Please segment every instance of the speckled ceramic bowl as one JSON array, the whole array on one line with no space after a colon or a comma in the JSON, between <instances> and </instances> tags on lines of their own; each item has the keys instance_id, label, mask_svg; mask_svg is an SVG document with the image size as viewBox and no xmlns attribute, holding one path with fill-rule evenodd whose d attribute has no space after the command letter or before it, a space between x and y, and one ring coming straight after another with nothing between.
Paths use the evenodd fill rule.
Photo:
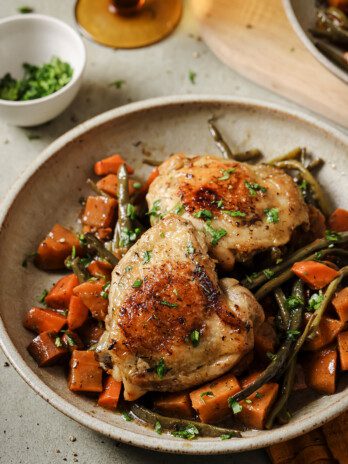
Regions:
<instances>
[{"instance_id":1,"label":"speckled ceramic bowl","mask_svg":"<svg viewBox=\"0 0 348 464\"><path fill-rule=\"evenodd\" d=\"M316 0L283 0L283 5L289 20L298 36L306 47L318 61L322 63L325 67L339 78L348 84L348 73L343 69L331 60L316 47L314 43L313 38L309 32L308 33L309 28L313 28L315 24L316 12Z\"/></svg>"},{"instance_id":2,"label":"speckled ceramic bowl","mask_svg":"<svg viewBox=\"0 0 348 464\"><path fill-rule=\"evenodd\" d=\"M207 120L213 115L219 117L219 126L234 149L243 150L258 146L269 158L301 145L324 158L326 163L319 177L333 203L348 208L348 199L346 188L348 165L348 138L326 125L306 116L274 106L253 101L221 97L184 96L163 98L133 104L110 111L82 124L58 139L43 152L9 194L1 209L0 250L2 269L0 276L0 309L1 315L0 336L3 349L19 373L35 391L56 408L85 426L121 441L141 447L177 453L210 454L243 451L262 447L294 437L319 426L348 408L348 377L342 380L335 396L322 396L306 393L294 399L294 416L288 425L269 431L246 431L242 438L226 440L203 438L190 441L183 441L166 434L160 435L134 422L125 422L121 416L97 407L95 400L74 394L67 389L64 369L56 367L40 369L25 350L33 335L22 327L22 317L44 288L48 288L59 276L42 272L31 265L24 269L21 265L24 256L34 251L38 243L55 222L73 225L79 208L78 198L86 193L85 180L91 173L91 167L97 159L115 151L122 153L141 175L145 176L151 168L142 164L142 149L150 150L159 160L176 151L194 153L218 152L207 130Z\"/></svg>"}]
</instances>

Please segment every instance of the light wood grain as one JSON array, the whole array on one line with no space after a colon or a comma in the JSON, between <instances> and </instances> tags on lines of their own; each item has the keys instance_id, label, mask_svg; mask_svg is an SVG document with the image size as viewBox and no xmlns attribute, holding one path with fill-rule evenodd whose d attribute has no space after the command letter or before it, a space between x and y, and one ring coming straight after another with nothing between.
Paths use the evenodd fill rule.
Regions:
<instances>
[{"instance_id":1,"label":"light wood grain","mask_svg":"<svg viewBox=\"0 0 348 464\"><path fill-rule=\"evenodd\" d=\"M200 24L202 37L215 54L224 62L232 68L254 81L348 128L348 86L324 68L307 50L298 38L287 19L280 0L192 0L192 9Z\"/></svg>"}]
</instances>

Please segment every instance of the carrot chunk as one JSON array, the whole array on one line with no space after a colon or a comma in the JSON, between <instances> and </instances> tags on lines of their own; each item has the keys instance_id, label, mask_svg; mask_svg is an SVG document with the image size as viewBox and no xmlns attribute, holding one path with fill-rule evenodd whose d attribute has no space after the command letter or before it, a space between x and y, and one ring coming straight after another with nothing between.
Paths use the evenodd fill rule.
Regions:
<instances>
[{"instance_id":1,"label":"carrot chunk","mask_svg":"<svg viewBox=\"0 0 348 464\"><path fill-rule=\"evenodd\" d=\"M47 332L48 331L59 332L64 326L67 322L67 318L63 315L53 310L36 307L32 307L28 312L24 321L24 325L27 329L37 333Z\"/></svg>"},{"instance_id":2,"label":"carrot chunk","mask_svg":"<svg viewBox=\"0 0 348 464\"><path fill-rule=\"evenodd\" d=\"M108 195L114 198L117 198L118 186L118 182L117 175L115 174L109 174L98 181L96 185L101 190ZM130 196L134 194L135 192L134 183L136 183L137 182L130 178L128 186L129 190L129 194Z\"/></svg>"},{"instance_id":3,"label":"carrot chunk","mask_svg":"<svg viewBox=\"0 0 348 464\"><path fill-rule=\"evenodd\" d=\"M98 405L107 409L114 410L116 409L119 399L122 386L122 382L116 381L110 374L106 380L104 389L100 395L99 394Z\"/></svg>"},{"instance_id":4,"label":"carrot chunk","mask_svg":"<svg viewBox=\"0 0 348 464\"><path fill-rule=\"evenodd\" d=\"M306 342L304 346L305 350L314 351L322 348L328 345L334 341L339 333L342 329L343 325L342 321L323 316L320 322L319 327L315 336L312 340ZM308 321L310 314L306 313L305 318Z\"/></svg>"},{"instance_id":5,"label":"carrot chunk","mask_svg":"<svg viewBox=\"0 0 348 464\"><path fill-rule=\"evenodd\" d=\"M275 383L266 383L245 400L239 402L242 409L235 417L248 427L256 429L264 429L268 413L277 396L279 385Z\"/></svg>"},{"instance_id":6,"label":"carrot chunk","mask_svg":"<svg viewBox=\"0 0 348 464\"><path fill-rule=\"evenodd\" d=\"M348 13L348 0L329 0L329 6L336 7L342 10L347 13Z\"/></svg>"},{"instance_id":7,"label":"carrot chunk","mask_svg":"<svg viewBox=\"0 0 348 464\"><path fill-rule=\"evenodd\" d=\"M80 392L100 392L103 390L102 381L102 370L94 356L94 351L85 351L75 350L72 354L70 362L70 369L68 382L68 386L71 391Z\"/></svg>"},{"instance_id":8,"label":"carrot chunk","mask_svg":"<svg viewBox=\"0 0 348 464\"><path fill-rule=\"evenodd\" d=\"M97 322L94 318L89 318L78 330L79 335L81 338L85 346L90 347L97 343L104 332L104 326L101 321Z\"/></svg>"},{"instance_id":9,"label":"carrot chunk","mask_svg":"<svg viewBox=\"0 0 348 464\"><path fill-rule=\"evenodd\" d=\"M108 280L110 280L113 267L111 264L106 261L98 260L93 260L88 266L87 268L89 272L92 276L100 278L100 277L104 277Z\"/></svg>"},{"instance_id":10,"label":"carrot chunk","mask_svg":"<svg viewBox=\"0 0 348 464\"><path fill-rule=\"evenodd\" d=\"M94 171L96 175L117 174L118 170L121 165L125 163L124 159L118 154L114 154L95 163L94 166ZM129 174L133 174L134 171L133 168L128 165L126 165Z\"/></svg>"},{"instance_id":11,"label":"carrot chunk","mask_svg":"<svg viewBox=\"0 0 348 464\"><path fill-rule=\"evenodd\" d=\"M344 287L340 292L339 291L332 301L332 303L342 323L344 323L348 322L348 287Z\"/></svg>"},{"instance_id":12,"label":"carrot chunk","mask_svg":"<svg viewBox=\"0 0 348 464\"><path fill-rule=\"evenodd\" d=\"M348 370L348 331L347 331L340 333L338 336L338 348L340 357L340 361L341 369L345 371Z\"/></svg>"},{"instance_id":13,"label":"carrot chunk","mask_svg":"<svg viewBox=\"0 0 348 464\"><path fill-rule=\"evenodd\" d=\"M60 279L53 287L45 298L45 303L50 307L59 309L60 308L68 309L71 297L73 293L73 289L78 285L78 280L75 274L70 274Z\"/></svg>"},{"instance_id":14,"label":"carrot chunk","mask_svg":"<svg viewBox=\"0 0 348 464\"><path fill-rule=\"evenodd\" d=\"M108 299L104 298L101 294L105 285L105 281L103 279L102 281L92 282L85 282L81 284L74 288L74 294L79 297L86 306L90 310L93 317L99 320L104 320L108 310Z\"/></svg>"},{"instance_id":15,"label":"carrot chunk","mask_svg":"<svg viewBox=\"0 0 348 464\"><path fill-rule=\"evenodd\" d=\"M302 262L297 262L292 266L292 270L297 276L308 284L311 288L316 289L320 289L326 286L340 274L337 271L319 262L313 261L300 261Z\"/></svg>"},{"instance_id":16,"label":"carrot chunk","mask_svg":"<svg viewBox=\"0 0 348 464\"><path fill-rule=\"evenodd\" d=\"M32 340L27 349L30 354L35 360L40 367L44 367L49 366L56 364L60 361L65 358L68 352L67 348L63 344L58 336L57 332L41 332L37 337Z\"/></svg>"},{"instance_id":17,"label":"carrot chunk","mask_svg":"<svg viewBox=\"0 0 348 464\"><path fill-rule=\"evenodd\" d=\"M329 225L330 229L339 232L343 232L348 230L348 210L337 208L331 215L329 219Z\"/></svg>"},{"instance_id":18,"label":"carrot chunk","mask_svg":"<svg viewBox=\"0 0 348 464\"><path fill-rule=\"evenodd\" d=\"M99 196L89 196L87 199L82 219L84 225L89 226L93 228L106 228L110 227L113 223L115 218L115 214L117 203L116 199Z\"/></svg>"},{"instance_id":19,"label":"carrot chunk","mask_svg":"<svg viewBox=\"0 0 348 464\"><path fill-rule=\"evenodd\" d=\"M62 269L64 268L64 261L72 252L73 247L75 247L76 252L79 256L82 252L80 243L77 237L74 233L58 224L56 224L45 238L40 244L37 251L37 255L35 259L35 262L40 268L49 270Z\"/></svg>"},{"instance_id":20,"label":"carrot chunk","mask_svg":"<svg viewBox=\"0 0 348 464\"><path fill-rule=\"evenodd\" d=\"M228 398L240 390L240 386L238 381L234 375L228 374L219 379L203 386L198 389L191 392L190 395L193 407L199 415L202 422L209 423L217 422L231 415L231 410L228 404Z\"/></svg>"},{"instance_id":21,"label":"carrot chunk","mask_svg":"<svg viewBox=\"0 0 348 464\"><path fill-rule=\"evenodd\" d=\"M68 326L70 330L74 330L82 326L87 319L88 318L89 310L82 300L78 296L72 295L70 300L68 313L67 320Z\"/></svg>"},{"instance_id":22,"label":"carrot chunk","mask_svg":"<svg viewBox=\"0 0 348 464\"><path fill-rule=\"evenodd\" d=\"M181 392L179 393L174 393L164 394L157 397L154 402L154 407L162 414L166 416L179 418L183 418L187 419L192 418L193 414L193 410L191 404L190 396L188 392Z\"/></svg>"},{"instance_id":23,"label":"carrot chunk","mask_svg":"<svg viewBox=\"0 0 348 464\"><path fill-rule=\"evenodd\" d=\"M336 386L337 360L337 349L328 347L311 353L306 355L304 362L304 370L307 386L321 393L328 394L335 394Z\"/></svg>"}]
</instances>

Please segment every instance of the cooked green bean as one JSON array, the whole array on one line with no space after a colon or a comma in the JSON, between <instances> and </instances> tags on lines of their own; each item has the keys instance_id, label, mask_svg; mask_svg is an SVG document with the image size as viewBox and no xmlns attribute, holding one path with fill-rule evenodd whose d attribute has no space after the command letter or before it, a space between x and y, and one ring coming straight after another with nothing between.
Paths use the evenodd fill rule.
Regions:
<instances>
[{"instance_id":1,"label":"cooked green bean","mask_svg":"<svg viewBox=\"0 0 348 464\"><path fill-rule=\"evenodd\" d=\"M274 291L274 295L278 305L279 309L279 314L281 322L281 326L283 330L287 330L289 323L289 313L286 306L286 298L283 291L280 287L277 287Z\"/></svg>"},{"instance_id":2,"label":"cooked green bean","mask_svg":"<svg viewBox=\"0 0 348 464\"><path fill-rule=\"evenodd\" d=\"M156 422L160 423L163 431L168 432L174 432L193 424L198 430L201 437L219 437L222 435L230 435L234 437L241 437L241 433L239 431L228 428L219 427L195 421L166 417L156 413L138 404L133 404L130 410L136 417L148 424L155 426Z\"/></svg>"},{"instance_id":3,"label":"cooked green bean","mask_svg":"<svg viewBox=\"0 0 348 464\"><path fill-rule=\"evenodd\" d=\"M80 284L87 281L91 276L90 275L84 266L83 267L81 263L79 257L71 258L70 256L65 260L65 264L68 269L72 269L74 274L76 275Z\"/></svg>"},{"instance_id":4,"label":"cooked green bean","mask_svg":"<svg viewBox=\"0 0 348 464\"><path fill-rule=\"evenodd\" d=\"M127 170L125 164L122 164L118 171L118 220L115 228L114 237L112 242L113 250L120 248L129 248L129 243L121 243L122 239L122 233L126 230L132 230L132 221L127 212L128 205L130 204L129 193L129 179Z\"/></svg>"},{"instance_id":5,"label":"cooked green bean","mask_svg":"<svg viewBox=\"0 0 348 464\"><path fill-rule=\"evenodd\" d=\"M281 168L281 169L296 170L300 172L303 179L307 181L311 188L313 197L318 203L324 215L327 216L330 214L330 206L323 191L321 187L317 181L309 171L299 161L295 160L287 160L274 163L274 166Z\"/></svg>"},{"instance_id":6,"label":"cooked green bean","mask_svg":"<svg viewBox=\"0 0 348 464\"><path fill-rule=\"evenodd\" d=\"M88 178L86 182L91 188L92 190L100 196L103 196L107 198L110 198L110 196L108 195L97 187L97 186L92 180Z\"/></svg>"},{"instance_id":7,"label":"cooked green bean","mask_svg":"<svg viewBox=\"0 0 348 464\"><path fill-rule=\"evenodd\" d=\"M325 238L321 238L314 241L304 247L297 250L281 263L271 268L270 270L273 275L276 275L290 267L295 262L303 260L311 254L318 251L322 250L327 247L332 243ZM241 281L242 285L250 289L253 289L267 282L268 278L263 271L259 271L254 277L249 277ZM348 232L343 232L338 235L337 241L334 243L338 245L348 242ZM321 252L328 255L331 251L333 254L338 253L338 249L332 248Z\"/></svg>"},{"instance_id":8,"label":"cooked green bean","mask_svg":"<svg viewBox=\"0 0 348 464\"><path fill-rule=\"evenodd\" d=\"M347 72L348 70L348 62L343 52L331 46L325 42L323 41L316 41L315 44L318 49L332 60L337 64L344 68Z\"/></svg>"},{"instance_id":9,"label":"cooked green bean","mask_svg":"<svg viewBox=\"0 0 348 464\"><path fill-rule=\"evenodd\" d=\"M296 148L284 154L277 157L273 158L266 163L272 165L273 165L278 162L289 160L297 159L301 157L302 154L304 149L300 147L296 147Z\"/></svg>"},{"instance_id":10,"label":"cooked green bean","mask_svg":"<svg viewBox=\"0 0 348 464\"><path fill-rule=\"evenodd\" d=\"M315 169L319 168L324 164L324 160L321 158L316 158L312 160L306 167L309 171L311 171Z\"/></svg>"},{"instance_id":11,"label":"cooked green bean","mask_svg":"<svg viewBox=\"0 0 348 464\"><path fill-rule=\"evenodd\" d=\"M142 162L145 164L156 167L161 165L162 163L162 161L158 160L151 159L147 158L143 158Z\"/></svg>"},{"instance_id":12,"label":"cooked green bean","mask_svg":"<svg viewBox=\"0 0 348 464\"><path fill-rule=\"evenodd\" d=\"M266 429L272 429L273 425L275 419L280 416L283 416L282 412L286 410L286 406L289 398L292 391L293 386L295 377L296 361L296 357L291 361L287 370L285 374L280 393L278 401L275 404L273 408L267 419L265 426Z\"/></svg>"},{"instance_id":13,"label":"cooked green bean","mask_svg":"<svg viewBox=\"0 0 348 464\"><path fill-rule=\"evenodd\" d=\"M223 138L221 134L213 122L213 119L209 119L211 120L208 120L208 124L209 130L217 146L221 153L223 158L228 159L233 159L234 157L230 148Z\"/></svg>"},{"instance_id":14,"label":"cooked green bean","mask_svg":"<svg viewBox=\"0 0 348 464\"><path fill-rule=\"evenodd\" d=\"M262 152L258 149L249 149L251 150L247 150L244 152L237 152L232 155L234 160L242 162L253 160L254 160L263 156Z\"/></svg>"},{"instance_id":15,"label":"cooked green bean","mask_svg":"<svg viewBox=\"0 0 348 464\"><path fill-rule=\"evenodd\" d=\"M332 26L331 30L329 30L309 29L309 30L313 36L326 39L335 44L344 46L348 45L348 32L334 26Z\"/></svg>"},{"instance_id":16,"label":"cooked green bean","mask_svg":"<svg viewBox=\"0 0 348 464\"><path fill-rule=\"evenodd\" d=\"M104 259L110 263L111 265L116 266L118 262L118 260L114 254L105 248L105 247L102 241L101 241L91 233L87 233L83 236L86 243L87 247L88 248L94 251L100 258Z\"/></svg>"}]
</instances>

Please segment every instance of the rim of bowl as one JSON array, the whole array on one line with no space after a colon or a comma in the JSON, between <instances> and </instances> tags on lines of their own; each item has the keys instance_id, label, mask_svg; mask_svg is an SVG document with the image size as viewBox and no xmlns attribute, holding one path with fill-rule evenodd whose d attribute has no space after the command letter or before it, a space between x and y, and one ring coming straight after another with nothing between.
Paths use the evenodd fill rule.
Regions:
<instances>
[{"instance_id":1,"label":"rim of bowl","mask_svg":"<svg viewBox=\"0 0 348 464\"><path fill-rule=\"evenodd\" d=\"M306 33L299 22L294 10L291 0L282 0L283 6L289 21L298 36L302 42L311 53L319 62L340 79L346 83L348 83L348 73L346 72L323 54L324 53L320 52L313 42Z\"/></svg>"},{"instance_id":2,"label":"rim of bowl","mask_svg":"<svg viewBox=\"0 0 348 464\"><path fill-rule=\"evenodd\" d=\"M79 45L82 61L82 65L75 69L75 64L70 64L73 69L73 75L71 80L64 87L49 95L35 99L26 101L15 101L0 99L0 105L12 107L31 106L39 105L39 104L44 103L57 97L66 91L78 81L84 72L86 65L86 49L83 41L79 33L72 27L63 21L52 16L35 13L31 13L22 15L20 14L7 17L0 19L0 28L5 24L26 21L37 20L48 23L54 23L66 31L75 41Z\"/></svg>"},{"instance_id":3,"label":"rim of bowl","mask_svg":"<svg viewBox=\"0 0 348 464\"><path fill-rule=\"evenodd\" d=\"M24 360L6 331L4 323L0 316L0 346L16 370L29 386L46 401L62 413L86 427L116 440L142 448L164 452L197 455L219 454L239 452L262 448L277 443L291 439L319 427L348 409L348 395L342 399L333 399L331 406L322 413L320 420L311 418L303 419L296 423L290 423L286 426L286 437L282 426L268 432L261 438L255 435L239 439L214 442L203 440L184 442L152 436L145 436L141 433L120 428L116 425L109 424L74 406L55 392L39 378ZM171 106L182 106L184 111L184 105L233 105L256 110L269 111L284 118L289 118L306 123L334 138L348 147L348 136L323 121L298 110L289 109L285 106L279 105L256 99L231 97L230 95L192 95L160 97L126 105L107 111L84 122L62 135L46 148L41 153L11 187L1 206L0 213L0 232L3 230L4 223L17 196L35 172L52 156L73 140L87 132L114 119L149 110Z\"/></svg>"}]
</instances>

